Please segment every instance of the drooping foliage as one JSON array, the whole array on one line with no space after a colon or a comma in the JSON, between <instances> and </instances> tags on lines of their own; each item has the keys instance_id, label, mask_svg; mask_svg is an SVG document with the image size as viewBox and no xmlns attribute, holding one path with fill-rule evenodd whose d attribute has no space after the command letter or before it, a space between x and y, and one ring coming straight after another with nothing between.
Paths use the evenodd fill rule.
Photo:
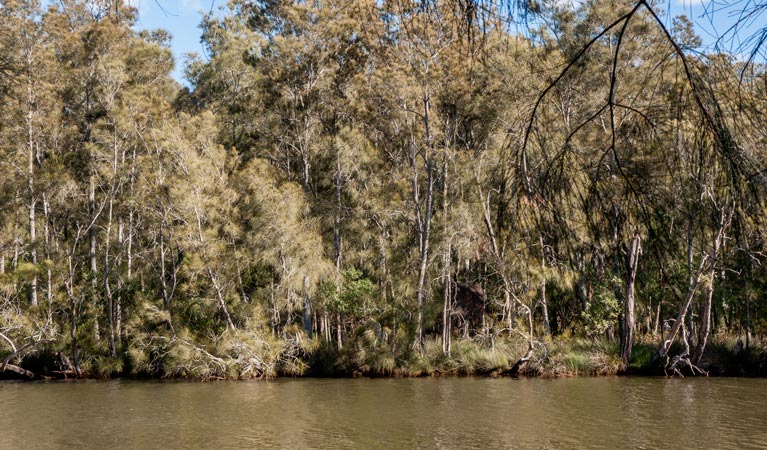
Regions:
<instances>
[{"instance_id":1,"label":"drooping foliage","mask_svg":"<svg viewBox=\"0 0 767 450\"><path fill-rule=\"evenodd\" d=\"M633 344L656 341L658 367L680 372L704 367L706 343L717 335L743 335L747 344L767 332L763 254L765 250L765 68L722 54L702 54L690 21L681 16L668 28L650 2L549 2L514 7L470 2L233 0L200 24L207 57L191 55L186 63L187 88L170 78L174 64L166 31L134 31L137 11L123 2L62 1L45 8L35 1L10 0L0 3L0 350L4 369L26 376L110 376L253 377L308 373L373 373L551 369L553 341L576 337L617 343L606 364L629 369ZM529 19L525 33L509 24L509 13Z\"/></svg>"}]
</instances>

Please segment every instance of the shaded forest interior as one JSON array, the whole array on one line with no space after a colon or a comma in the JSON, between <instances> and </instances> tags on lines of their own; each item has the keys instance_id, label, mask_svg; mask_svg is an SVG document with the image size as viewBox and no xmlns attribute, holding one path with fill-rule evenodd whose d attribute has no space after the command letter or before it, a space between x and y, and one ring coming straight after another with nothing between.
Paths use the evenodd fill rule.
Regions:
<instances>
[{"instance_id":1,"label":"shaded forest interior","mask_svg":"<svg viewBox=\"0 0 767 450\"><path fill-rule=\"evenodd\" d=\"M45 7L37 1L2 0L0 12L0 375L27 378L137 376L211 378L247 378L283 375L416 375L442 373L572 374L576 373L767 374L767 272L764 267L767 197L767 78L756 41L749 59L723 51L703 53L692 23L681 15L665 26L663 4L645 1L519 2L374 0L233 0L201 23L205 57L190 55L184 64L188 88L170 78L174 64L167 31L134 31L138 11L121 0L62 0Z\"/></svg>"}]
</instances>

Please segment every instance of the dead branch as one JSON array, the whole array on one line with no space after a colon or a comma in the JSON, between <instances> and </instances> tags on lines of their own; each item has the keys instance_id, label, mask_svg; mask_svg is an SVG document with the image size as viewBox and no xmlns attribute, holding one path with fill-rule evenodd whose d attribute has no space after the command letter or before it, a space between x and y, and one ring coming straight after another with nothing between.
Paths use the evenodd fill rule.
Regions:
<instances>
[{"instance_id":1,"label":"dead branch","mask_svg":"<svg viewBox=\"0 0 767 450\"><path fill-rule=\"evenodd\" d=\"M17 374L21 375L29 379L36 379L39 377L35 373L27 370L19 366L11 364L4 364L0 371L0 373L7 371L13 372Z\"/></svg>"}]
</instances>

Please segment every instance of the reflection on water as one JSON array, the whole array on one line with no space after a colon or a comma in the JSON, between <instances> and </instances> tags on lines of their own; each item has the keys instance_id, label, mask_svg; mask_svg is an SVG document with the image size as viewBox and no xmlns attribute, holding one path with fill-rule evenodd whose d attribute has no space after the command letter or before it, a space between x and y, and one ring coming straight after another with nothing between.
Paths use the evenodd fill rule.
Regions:
<instances>
[{"instance_id":1,"label":"reflection on water","mask_svg":"<svg viewBox=\"0 0 767 450\"><path fill-rule=\"evenodd\" d=\"M438 379L308 379L261 382L226 382L212 383L108 381L104 382L0 383L0 431L0 449L77 448L87 449L288 448L530 448L534 449L613 448L767 448L767 380L695 378L677 379L647 378L514 379L446 378Z\"/></svg>"}]
</instances>

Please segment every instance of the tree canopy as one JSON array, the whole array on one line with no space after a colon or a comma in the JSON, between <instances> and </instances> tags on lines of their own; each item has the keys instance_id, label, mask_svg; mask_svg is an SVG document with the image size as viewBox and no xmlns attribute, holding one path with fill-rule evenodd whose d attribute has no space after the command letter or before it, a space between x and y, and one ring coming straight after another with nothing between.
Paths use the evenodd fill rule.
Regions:
<instances>
[{"instance_id":1,"label":"tree canopy","mask_svg":"<svg viewBox=\"0 0 767 450\"><path fill-rule=\"evenodd\" d=\"M124 1L63 0L46 7L33 0L4 0L0 5L0 294L0 368L25 376L105 376L256 377L307 373L382 374L448 371L564 372L553 352L569 340L582 340L606 349L598 367L624 371L641 364L631 350L642 344L654 348L651 366L669 373L699 373L723 367L706 351L709 341L743 338L749 348L767 334L765 251L767 76L758 56L763 40L756 39L748 59L719 49L704 52L690 20L680 15L668 28L661 19L663 5L648 1L524 2L368 0L310 2L230 0L220 13L207 15L200 26L207 57L191 56L185 66L188 88L170 78L174 63L165 31L134 31L137 11Z\"/></svg>"}]
</instances>

